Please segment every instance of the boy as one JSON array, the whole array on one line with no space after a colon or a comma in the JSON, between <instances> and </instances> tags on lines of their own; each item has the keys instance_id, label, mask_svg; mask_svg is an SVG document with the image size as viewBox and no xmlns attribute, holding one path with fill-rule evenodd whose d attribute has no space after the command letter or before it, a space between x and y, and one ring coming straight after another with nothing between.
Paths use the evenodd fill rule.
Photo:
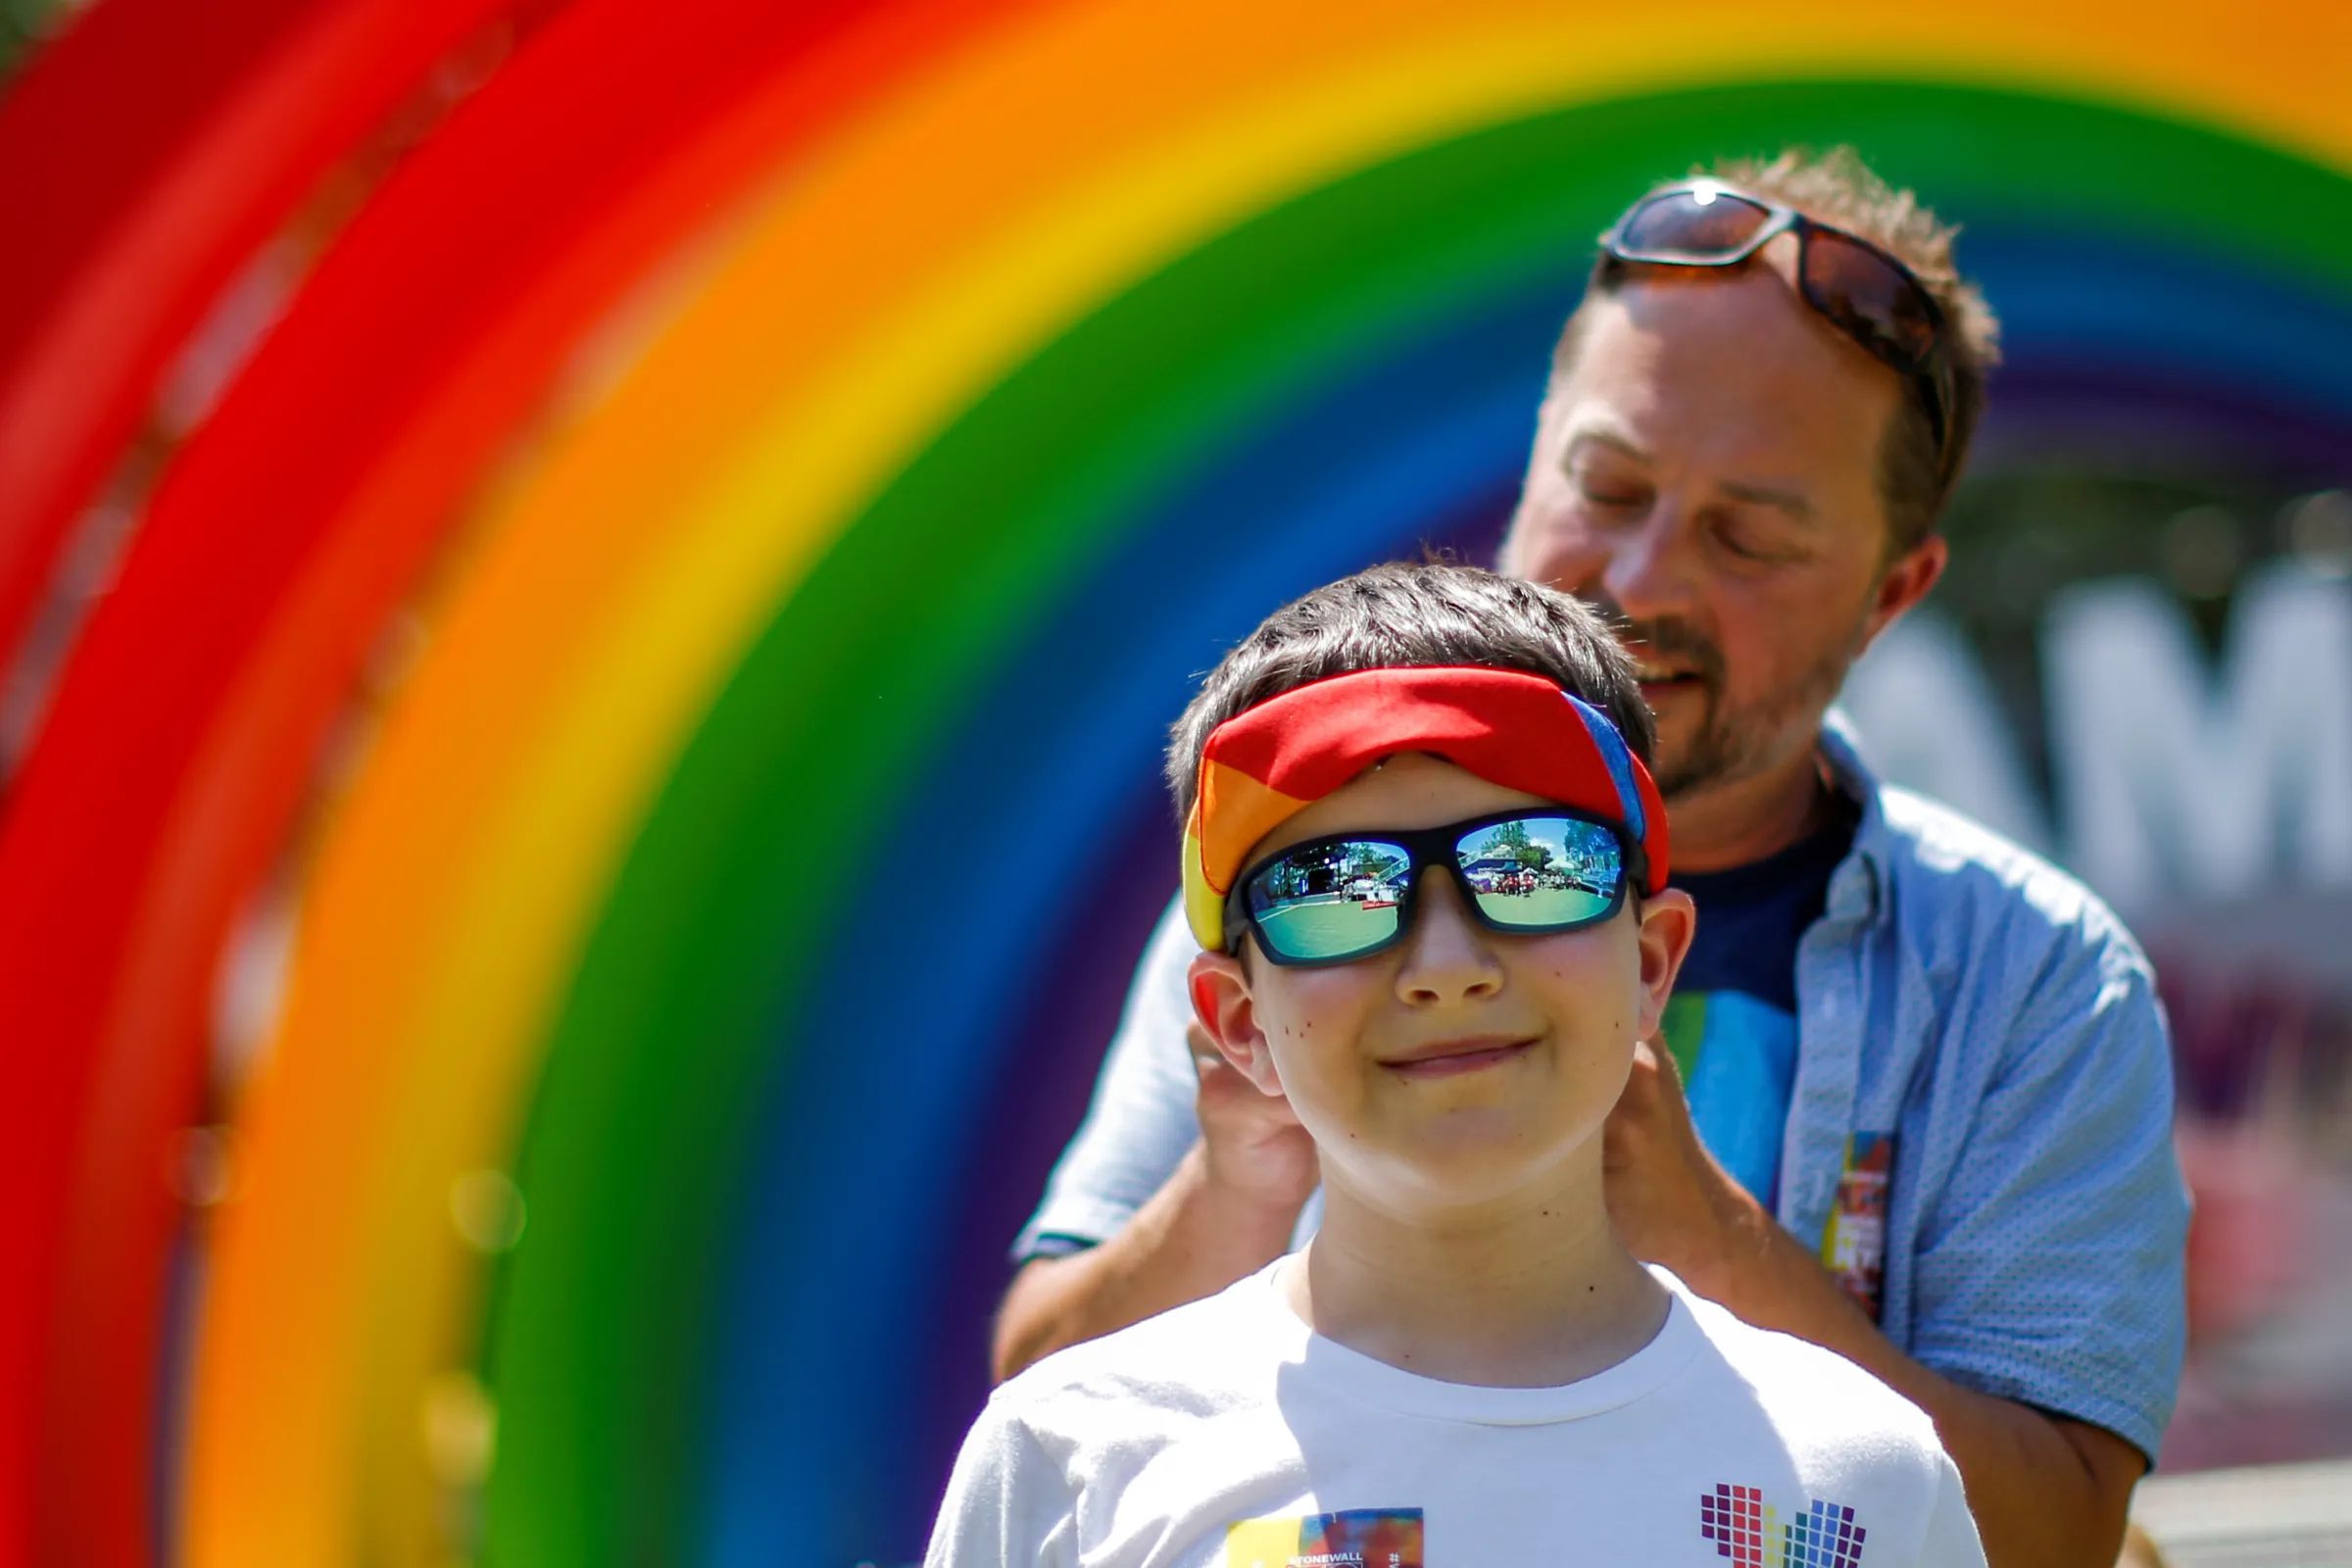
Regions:
<instances>
[{"instance_id":1,"label":"boy","mask_svg":"<svg viewBox=\"0 0 2352 1568\"><path fill-rule=\"evenodd\" d=\"M1602 1190L1602 1130L1642 1041L1653 1036L1694 923L1690 899L1666 887L1665 816L1644 761L1652 733L1628 662L1595 615L1559 593L1467 567L1378 567L1286 606L1221 662L1177 726L1168 771L1185 815L1185 906L1203 952L1191 970L1195 1008L1222 1054L1265 1094L1286 1096L1317 1146L1325 1211L1308 1249L1211 1298L1050 1357L1000 1389L965 1443L933 1537L928 1562L1453 1568L1543 1562L1852 1568L1984 1563L1957 1475L1924 1414L1834 1353L1745 1325L1631 1257L1611 1230Z\"/></svg>"}]
</instances>

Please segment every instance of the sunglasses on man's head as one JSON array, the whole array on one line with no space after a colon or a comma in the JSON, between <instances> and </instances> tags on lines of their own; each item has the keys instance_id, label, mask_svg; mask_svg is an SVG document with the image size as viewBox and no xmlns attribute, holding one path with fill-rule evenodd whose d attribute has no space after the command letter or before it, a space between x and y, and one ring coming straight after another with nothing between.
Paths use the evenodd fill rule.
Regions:
<instances>
[{"instance_id":1,"label":"sunglasses on man's head","mask_svg":"<svg viewBox=\"0 0 2352 1568\"><path fill-rule=\"evenodd\" d=\"M1627 847L1616 826L1555 808L1514 810L1423 830L1342 833L1290 846L1253 865L1239 878L1228 906L1227 949L1232 950L1246 924L1270 962L1285 966L1335 964L1373 956L1400 942L1412 926L1421 872L1439 866L1452 877L1470 913L1486 928L1507 934L1538 935L1570 931L1609 918L1624 902L1628 877Z\"/></svg>"},{"instance_id":2,"label":"sunglasses on man's head","mask_svg":"<svg viewBox=\"0 0 2352 1568\"><path fill-rule=\"evenodd\" d=\"M1922 282L1902 262L1871 242L1794 211L1706 179L1653 192L1634 205L1600 240L1607 262L1668 267L1724 268L1742 264L1784 231L1797 235L1799 293L1816 312L1881 361L1917 381L1926 390L1939 475L1949 477L1953 387L1945 338L1945 316Z\"/></svg>"}]
</instances>

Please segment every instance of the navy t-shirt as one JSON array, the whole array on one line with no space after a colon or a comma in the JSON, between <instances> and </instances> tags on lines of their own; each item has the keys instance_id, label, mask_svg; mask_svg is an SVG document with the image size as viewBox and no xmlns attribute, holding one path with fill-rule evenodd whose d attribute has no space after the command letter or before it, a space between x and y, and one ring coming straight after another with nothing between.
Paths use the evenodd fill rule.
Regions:
<instances>
[{"instance_id":1,"label":"navy t-shirt","mask_svg":"<svg viewBox=\"0 0 2352 1568\"><path fill-rule=\"evenodd\" d=\"M1813 834L1764 860L1721 872L1677 874L1672 879L1698 906L1696 933L1664 1019L1665 1038L1681 1071L1699 1137L1721 1165L1768 1208L1776 1203L1779 1166L1796 1058L1795 958L1801 936L1825 908L1829 879L1850 848L1858 818L1849 801L1838 796L1836 816Z\"/></svg>"}]
</instances>

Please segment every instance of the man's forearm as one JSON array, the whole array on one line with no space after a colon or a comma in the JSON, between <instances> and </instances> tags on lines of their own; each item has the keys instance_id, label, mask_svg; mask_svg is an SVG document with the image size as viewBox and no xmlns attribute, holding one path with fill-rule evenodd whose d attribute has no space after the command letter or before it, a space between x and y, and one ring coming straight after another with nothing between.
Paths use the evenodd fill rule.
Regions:
<instances>
[{"instance_id":1,"label":"man's forearm","mask_svg":"<svg viewBox=\"0 0 2352 1568\"><path fill-rule=\"evenodd\" d=\"M1302 1202L1274 1201L1221 1185L1210 1176L1202 1146L1196 1143L1170 1178L1118 1234L1098 1246L1066 1256L1034 1259L1018 1273L999 1313L994 1342L993 1369L999 1382L1056 1349L1115 1331L1173 1307L1212 1295L1270 1262L1287 1250Z\"/></svg>"},{"instance_id":2,"label":"man's forearm","mask_svg":"<svg viewBox=\"0 0 2352 1568\"><path fill-rule=\"evenodd\" d=\"M1843 1354L1926 1410L1961 1472L1991 1568L2106 1568L2118 1558L2131 1488L2145 1465L2136 1448L2112 1433L1964 1388L1899 1351L1810 1255L1751 1200L1728 1206L1719 1232L1727 1244L1712 1257L1663 1260L1695 1289L1756 1326L1786 1332Z\"/></svg>"}]
</instances>

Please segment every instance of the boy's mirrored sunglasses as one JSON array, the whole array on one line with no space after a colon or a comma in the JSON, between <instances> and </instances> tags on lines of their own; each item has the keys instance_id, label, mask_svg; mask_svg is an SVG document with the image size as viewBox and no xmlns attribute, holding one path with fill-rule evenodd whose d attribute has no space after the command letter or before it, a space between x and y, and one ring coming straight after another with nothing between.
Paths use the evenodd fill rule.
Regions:
<instances>
[{"instance_id":1,"label":"boy's mirrored sunglasses","mask_svg":"<svg viewBox=\"0 0 2352 1568\"><path fill-rule=\"evenodd\" d=\"M1244 925L1254 932L1269 962L1286 966L1334 964L1370 956L1399 942L1412 925L1421 872L1439 866L1452 876L1472 916L1498 933L1533 935L1569 931L1606 919L1624 903L1628 873L1626 844L1615 826L1555 808L1493 814L1425 830L1338 834L1289 847L1245 871L1228 903L1226 951L1233 951Z\"/></svg>"},{"instance_id":2,"label":"boy's mirrored sunglasses","mask_svg":"<svg viewBox=\"0 0 2352 1568\"><path fill-rule=\"evenodd\" d=\"M1742 264L1781 232L1797 235L1799 293L1813 309L1868 351L1926 389L1939 474L1948 477L1953 391L1944 340L1945 317L1921 280L1900 260L1856 235L1813 220L1795 211L1704 179L1653 192L1633 206L1601 239L1602 254L1611 262L1673 267L1725 268Z\"/></svg>"}]
</instances>

